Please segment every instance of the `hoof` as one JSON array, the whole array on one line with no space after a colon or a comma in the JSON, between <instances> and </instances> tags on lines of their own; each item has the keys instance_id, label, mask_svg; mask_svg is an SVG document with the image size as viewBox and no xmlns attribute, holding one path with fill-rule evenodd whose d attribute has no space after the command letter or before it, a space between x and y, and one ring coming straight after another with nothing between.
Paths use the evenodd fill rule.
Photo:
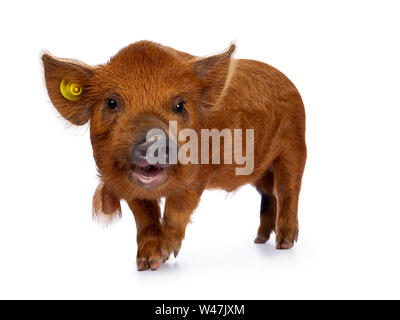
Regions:
<instances>
[{"instance_id":1,"label":"hoof","mask_svg":"<svg viewBox=\"0 0 400 320\"><path fill-rule=\"evenodd\" d=\"M143 271L147 270L149 266L148 265L147 261L145 259L141 259L137 261L137 270L139 271Z\"/></svg>"},{"instance_id":2,"label":"hoof","mask_svg":"<svg viewBox=\"0 0 400 320\"><path fill-rule=\"evenodd\" d=\"M161 260L154 260L150 262L150 269L153 271L159 269L161 265L164 262Z\"/></svg>"},{"instance_id":3,"label":"hoof","mask_svg":"<svg viewBox=\"0 0 400 320\"><path fill-rule=\"evenodd\" d=\"M268 238L262 235L259 235L255 238L254 243L259 244L263 244L267 242L268 240Z\"/></svg>"},{"instance_id":4,"label":"hoof","mask_svg":"<svg viewBox=\"0 0 400 320\"><path fill-rule=\"evenodd\" d=\"M276 249L283 250L291 249L293 247L294 243L291 241L283 240L276 242Z\"/></svg>"}]
</instances>

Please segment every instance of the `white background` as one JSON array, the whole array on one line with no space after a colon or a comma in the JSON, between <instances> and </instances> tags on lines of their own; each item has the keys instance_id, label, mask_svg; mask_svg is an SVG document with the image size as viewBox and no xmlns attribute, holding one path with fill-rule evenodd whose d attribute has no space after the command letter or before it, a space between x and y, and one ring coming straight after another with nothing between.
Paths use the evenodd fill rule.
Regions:
<instances>
[{"instance_id":1,"label":"white background","mask_svg":"<svg viewBox=\"0 0 400 320\"><path fill-rule=\"evenodd\" d=\"M400 6L394 1L195 1L161 1L157 3L148 1L69 1L3 1L0 5L1 52L0 59L1 116L0 121L0 298L136 298L145 299L234 298L238 299L319 298L400 298L400 257L399 150ZM69 126L57 115L46 94L40 60L40 51L45 48L56 56L80 59L90 64L103 63L125 45L143 39L151 40L197 55L207 55L224 50L233 39L239 45L234 57L261 60L279 68L294 82L303 97L307 114L307 137L309 156L304 177L300 206L300 239L292 251L275 251L273 242L263 245L252 244L257 229L260 197L251 187L244 187L232 195L217 191L205 193L189 227L180 255L155 272L136 272L136 230L133 217L124 203L122 221L106 230L91 222L91 197L97 185L96 172L87 129Z\"/></svg>"}]
</instances>

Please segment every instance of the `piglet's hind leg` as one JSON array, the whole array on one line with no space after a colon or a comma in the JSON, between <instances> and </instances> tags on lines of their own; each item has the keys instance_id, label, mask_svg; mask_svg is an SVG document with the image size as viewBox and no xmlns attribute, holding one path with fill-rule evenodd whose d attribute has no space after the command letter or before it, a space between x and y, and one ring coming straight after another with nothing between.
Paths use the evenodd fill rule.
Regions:
<instances>
[{"instance_id":1,"label":"piglet's hind leg","mask_svg":"<svg viewBox=\"0 0 400 320\"><path fill-rule=\"evenodd\" d=\"M289 249L293 247L295 241L297 241L299 229L298 226L298 203L302 177L305 163L305 147L303 152L297 148L298 152L294 154L292 153L288 154L282 153L275 162L273 166L275 183L274 189L277 199L277 214L276 237L276 249Z\"/></svg>"},{"instance_id":2,"label":"piglet's hind leg","mask_svg":"<svg viewBox=\"0 0 400 320\"><path fill-rule=\"evenodd\" d=\"M273 192L274 180L272 171L268 170L260 180L256 184L256 189L260 192L261 196L260 217L260 226L259 226L256 239L253 241L256 243L264 243L268 241L272 232L275 231L276 223L276 198Z\"/></svg>"}]
</instances>

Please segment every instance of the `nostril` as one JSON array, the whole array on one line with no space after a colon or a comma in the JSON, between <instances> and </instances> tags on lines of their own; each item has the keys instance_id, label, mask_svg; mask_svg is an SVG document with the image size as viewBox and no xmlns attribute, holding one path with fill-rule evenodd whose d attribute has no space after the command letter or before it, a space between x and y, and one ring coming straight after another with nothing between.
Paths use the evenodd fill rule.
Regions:
<instances>
[{"instance_id":1,"label":"nostril","mask_svg":"<svg viewBox=\"0 0 400 320\"><path fill-rule=\"evenodd\" d=\"M137 145L133 150L133 157L137 159L144 159L146 158L147 146L149 145L145 144L139 144L141 145Z\"/></svg>"},{"instance_id":2,"label":"nostril","mask_svg":"<svg viewBox=\"0 0 400 320\"><path fill-rule=\"evenodd\" d=\"M145 141L141 135L140 139L134 139L141 142L134 142L134 146L131 153L131 160L138 165L144 166L149 163L169 164L170 159L171 155L170 154L174 148L174 144L169 141L168 136L166 136L164 132L160 133L160 129L153 129L155 130L159 130L146 135ZM171 157L175 160L176 155Z\"/></svg>"}]
</instances>

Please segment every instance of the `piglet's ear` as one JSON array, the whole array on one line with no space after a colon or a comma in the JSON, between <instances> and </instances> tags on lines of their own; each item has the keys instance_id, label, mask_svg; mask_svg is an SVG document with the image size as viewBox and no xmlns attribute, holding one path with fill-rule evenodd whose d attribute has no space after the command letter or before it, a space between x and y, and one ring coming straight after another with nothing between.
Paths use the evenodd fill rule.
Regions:
<instances>
[{"instance_id":1,"label":"piglet's ear","mask_svg":"<svg viewBox=\"0 0 400 320\"><path fill-rule=\"evenodd\" d=\"M229 65L230 58L236 48L235 44L231 44L229 48L224 52L220 54L215 55L200 59L194 63L194 67L196 74L201 78L205 78L213 73L220 72L222 73L227 71L226 69Z\"/></svg>"},{"instance_id":2,"label":"piglet's ear","mask_svg":"<svg viewBox=\"0 0 400 320\"><path fill-rule=\"evenodd\" d=\"M194 62L194 69L196 76L200 79L203 84L204 101L206 105L212 105L217 101L223 90L229 73L230 65L231 61L231 57L236 47L235 44L231 44L229 48L225 52L215 55L204 58L199 59Z\"/></svg>"},{"instance_id":3,"label":"piglet's ear","mask_svg":"<svg viewBox=\"0 0 400 320\"><path fill-rule=\"evenodd\" d=\"M53 104L62 116L67 120L76 125L84 125L90 118L92 102L88 94L88 88L91 79L94 74L94 68L75 60L59 59L45 53L42 58L44 69L46 84L49 96Z\"/></svg>"}]
</instances>

